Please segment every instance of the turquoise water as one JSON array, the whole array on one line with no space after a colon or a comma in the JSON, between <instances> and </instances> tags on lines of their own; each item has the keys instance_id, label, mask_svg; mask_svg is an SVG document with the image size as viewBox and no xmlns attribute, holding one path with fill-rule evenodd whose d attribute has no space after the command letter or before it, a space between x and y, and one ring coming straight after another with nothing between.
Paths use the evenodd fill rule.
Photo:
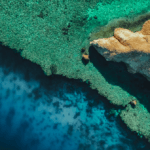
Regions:
<instances>
[{"instance_id":1,"label":"turquoise water","mask_svg":"<svg viewBox=\"0 0 150 150\"><path fill-rule=\"evenodd\" d=\"M92 90L84 83L82 83L77 80L66 79L65 77L57 76L49 77L45 76L43 72L39 66L21 58L18 54L7 48L1 46L0 49L0 116L0 149L20 150L94 150L148 150L150 146L144 139L140 139L136 134L131 132L121 121L120 118L113 115L109 116L109 109L116 106L108 104L107 99L99 95L96 90Z\"/></svg>"}]
</instances>

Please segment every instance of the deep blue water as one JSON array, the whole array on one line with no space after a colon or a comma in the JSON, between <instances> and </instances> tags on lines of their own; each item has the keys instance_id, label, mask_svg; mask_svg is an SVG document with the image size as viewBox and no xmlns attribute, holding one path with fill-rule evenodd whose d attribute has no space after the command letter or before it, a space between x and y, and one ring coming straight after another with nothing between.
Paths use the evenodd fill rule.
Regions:
<instances>
[{"instance_id":1,"label":"deep blue water","mask_svg":"<svg viewBox=\"0 0 150 150\"><path fill-rule=\"evenodd\" d=\"M84 83L79 82L79 81L59 76L47 77L38 65L34 64L29 61L22 58L7 47L0 47L0 121L0 150L150 150L150 144L144 139L140 139L135 133L131 132L121 120L120 118L113 115L109 116L109 109L115 106L108 103L107 99L99 95L96 90L92 90Z\"/></svg>"}]
</instances>

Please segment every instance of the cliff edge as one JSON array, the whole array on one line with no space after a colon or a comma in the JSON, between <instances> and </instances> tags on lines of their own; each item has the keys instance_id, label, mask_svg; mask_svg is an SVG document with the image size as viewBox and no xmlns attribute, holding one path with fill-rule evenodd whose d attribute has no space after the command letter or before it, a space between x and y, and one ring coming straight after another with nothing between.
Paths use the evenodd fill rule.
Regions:
<instances>
[{"instance_id":1,"label":"cliff edge","mask_svg":"<svg viewBox=\"0 0 150 150\"><path fill-rule=\"evenodd\" d=\"M133 32L127 29L121 28L116 28L114 31L114 36L113 36L109 38L101 38L97 40L93 40L93 41L89 43L94 46L97 51L103 56L105 57L107 61L110 61L123 62L127 65L128 71L131 73L140 73L144 76L150 81L150 20L149 20L144 23L144 24L141 31L135 32Z\"/></svg>"}]
</instances>

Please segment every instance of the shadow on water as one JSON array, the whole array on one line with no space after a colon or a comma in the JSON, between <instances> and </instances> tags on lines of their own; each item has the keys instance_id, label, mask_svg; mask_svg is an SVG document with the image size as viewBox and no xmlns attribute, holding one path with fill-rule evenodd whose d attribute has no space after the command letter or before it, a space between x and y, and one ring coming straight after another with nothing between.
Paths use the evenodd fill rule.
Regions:
<instances>
[{"instance_id":1,"label":"shadow on water","mask_svg":"<svg viewBox=\"0 0 150 150\"><path fill-rule=\"evenodd\" d=\"M106 60L103 56L98 53L96 49L92 46L90 46L89 50L89 54L90 60L93 64L104 77L107 82L113 85L115 85L119 86L132 95L139 99L142 104L146 107L149 112L150 112L150 107L149 102L150 96L149 91L150 93L150 82L142 75L138 73L134 74L129 73L126 66L123 62L119 62L107 61Z\"/></svg>"},{"instance_id":2,"label":"shadow on water","mask_svg":"<svg viewBox=\"0 0 150 150\"><path fill-rule=\"evenodd\" d=\"M117 109L117 107L109 103L106 98L98 94L97 90L93 90L88 87L86 83L80 82L80 80L68 79L59 75L48 76L44 75L44 74L40 66L22 58L19 54L12 50L7 47L2 46L0 49L0 68L6 68L4 72L7 76L11 71L19 75L23 75L25 81L35 80L40 83L40 87L33 90L31 95L27 95L30 97L33 97L36 102L42 95L40 90L43 86L45 94L48 93L52 90L54 96L55 95L61 97L62 93L61 92L57 93L59 89L63 88L64 84L68 84L66 88L68 93L74 93L74 91L80 92L81 91L87 93L85 101L89 102L88 103L86 111L88 115L92 112L92 108L97 107L99 104L104 103L105 113L106 116L109 121L113 121L113 117L109 113L109 109L113 108ZM34 122L35 118L31 118L28 120L26 120L26 114L23 115L24 120L20 124L15 135L11 139L11 135L6 137L5 135L9 135L12 131L12 122L16 113L15 108L11 107L6 118L6 126L0 129L0 149L15 150L23 150L38 149L38 144L41 142L39 136L35 133L31 133L34 127L32 123ZM136 94L140 89L141 91L141 86L137 86L140 85L146 86L146 80L142 76L138 75L132 75L128 73L124 64L122 63L108 62L99 54L97 52L94 48L90 47L90 59L95 66L103 75L109 83L114 84L114 83L122 87L127 90L130 85L131 89L130 93ZM138 138L136 133L131 132L121 120L122 119L118 118L117 123L121 131L127 133L127 138L131 141L139 143L140 143L142 140L146 147L150 146L149 145L146 140ZM86 148L90 147L81 143L78 147L78 150L88 149ZM67 133L71 136L73 133L73 126L69 125ZM104 146L105 141L100 140L99 143L100 147ZM52 129L58 129L59 124L55 123ZM136 147L136 143L132 146L135 147L131 150L141 150ZM79 111L74 117L76 120L80 115ZM59 103L53 103L54 107L59 107ZM117 150L119 150L119 148L123 149L124 146L118 145ZM26 132L28 136L27 142L25 142L26 139L25 134ZM87 133L90 131L87 125ZM95 126L92 127L97 130L99 129ZM45 110L42 115L47 114ZM114 150L114 147L110 147L111 150ZM94 99L94 102L90 101L90 99ZM26 106L22 106L23 111ZM136 79L136 85L131 83L135 82ZM109 74L112 74L110 79ZM41 123L39 122L36 124L38 125ZM122 141L124 143L128 141ZM54 150L53 148L48 150Z\"/></svg>"}]
</instances>

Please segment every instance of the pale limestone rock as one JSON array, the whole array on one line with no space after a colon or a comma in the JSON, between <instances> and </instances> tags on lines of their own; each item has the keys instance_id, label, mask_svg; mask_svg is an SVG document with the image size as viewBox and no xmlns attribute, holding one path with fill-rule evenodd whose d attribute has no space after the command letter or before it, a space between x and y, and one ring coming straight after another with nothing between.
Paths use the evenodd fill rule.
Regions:
<instances>
[{"instance_id":1,"label":"pale limestone rock","mask_svg":"<svg viewBox=\"0 0 150 150\"><path fill-rule=\"evenodd\" d=\"M150 81L150 20L149 20L145 22L141 31L135 32L135 33L127 29L120 28L116 28L114 31L114 36L113 36L109 38L104 38L92 41L92 42L89 43L94 46L97 51L103 56L105 57L107 61L110 61L123 62L127 65L128 71L131 73L140 73L144 76Z\"/></svg>"}]
</instances>

